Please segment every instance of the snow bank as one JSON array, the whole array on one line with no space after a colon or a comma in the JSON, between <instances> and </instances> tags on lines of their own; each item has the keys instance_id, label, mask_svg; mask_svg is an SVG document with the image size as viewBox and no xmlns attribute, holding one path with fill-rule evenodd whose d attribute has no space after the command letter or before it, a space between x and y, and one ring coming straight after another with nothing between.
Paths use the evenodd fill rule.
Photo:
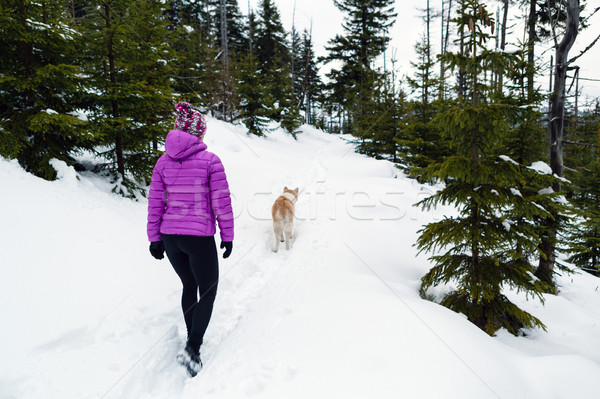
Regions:
<instances>
[{"instance_id":1,"label":"snow bank","mask_svg":"<svg viewBox=\"0 0 600 399\"><path fill-rule=\"evenodd\" d=\"M365 398L474 398L597 397L600 370L599 328L600 312L599 280L588 275L559 276L560 296L547 296L545 305L509 291L511 299L537 316L548 326L548 333L535 329L519 339L502 331L492 339L459 315L417 296L421 277L430 268L426 256L416 256L417 229L454 211L448 207L425 213L412 205L436 191L436 187L423 186L407 178L386 161L377 161L355 153L348 142L305 125L296 140L277 129L266 138L247 136L244 128L209 119L206 139L209 149L218 154L226 167L234 199L236 238L232 257L222 261L219 293L202 352L205 368L195 379L188 379L174 357L185 341L185 328L179 311L180 283L166 260L156 261L149 255L145 232L146 205L114 196L97 178L79 174L59 161L53 162L60 179L49 183L25 173L15 162L0 159L0 201L2 264L0 271L0 311L4 317L0 338L0 393L6 398L246 398ZM270 206L285 185L302 189L297 206L296 236L291 251L271 252Z\"/></svg>"}]
</instances>

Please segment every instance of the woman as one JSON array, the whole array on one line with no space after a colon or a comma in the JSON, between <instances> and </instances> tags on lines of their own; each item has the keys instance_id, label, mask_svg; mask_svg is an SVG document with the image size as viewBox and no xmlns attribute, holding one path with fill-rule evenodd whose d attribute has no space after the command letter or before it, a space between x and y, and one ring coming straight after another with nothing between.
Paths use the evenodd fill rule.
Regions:
<instances>
[{"instance_id":1,"label":"woman","mask_svg":"<svg viewBox=\"0 0 600 399\"><path fill-rule=\"evenodd\" d=\"M157 259L163 259L164 251L183 284L183 290L181 303L188 334L185 348L176 359L186 367L190 376L194 376L201 370L200 350L205 332L210 320L218 284L218 256L214 238L216 232L215 221L219 224L221 240L220 248L226 248L222 258L227 258L232 253L234 230L230 193L223 165L216 155L206 150L207 146L203 141L206 130L205 120L199 110L187 103L181 101L176 107L178 114L174 129L169 132L165 141L165 153L160 157L155 165L149 192L147 233L150 243L150 253Z\"/></svg>"}]
</instances>

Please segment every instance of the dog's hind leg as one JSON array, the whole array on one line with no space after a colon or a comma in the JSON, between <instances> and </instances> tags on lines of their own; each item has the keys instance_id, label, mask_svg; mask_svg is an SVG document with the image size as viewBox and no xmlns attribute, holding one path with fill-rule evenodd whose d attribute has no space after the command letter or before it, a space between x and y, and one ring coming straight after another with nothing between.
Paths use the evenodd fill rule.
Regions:
<instances>
[{"instance_id":1,"label":"dog's hind leg","mask_svg":"<svg viewBox=\"0 0 600 399\"><path fill-rule=\"evenodd\" d=\"M283 235L283 231L282 227L280 223L275 222L273 226L275 238L273 248L272 247L273 252L277 252L279 248L280 242L280 241L284 241L282 239Z\"/></svg>"},{"instance_id":2,"label":"dog's hind leg","mask_svg":"<svg viewBox=\"0 0 600 399\"><path fill-rule=\"evenodd\" d=\"M290 248L290 242L292 238L292 233L293 225L290 223L286 223L284 226L285 238L286 250L289 250Z\"/></svg>"}]
</instances>

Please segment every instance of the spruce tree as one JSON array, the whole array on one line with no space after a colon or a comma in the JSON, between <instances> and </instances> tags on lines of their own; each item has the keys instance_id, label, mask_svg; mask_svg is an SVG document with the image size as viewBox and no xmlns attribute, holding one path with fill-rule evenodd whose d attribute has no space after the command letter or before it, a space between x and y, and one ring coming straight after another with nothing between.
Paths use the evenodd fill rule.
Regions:
<instances>
[{"instance_id":1,"label":"spruce tree","mask_svg":"<svg viewBox=\"0 0 600 399\"><path fill-rule=\"evenodd\" d=\"M169 18L179 22L170 27L171 32L167 37L170 47L177 56L170 65L173 91L188 102L199 106L207 112L218 109L219 93L222 87L220 74L221 70L220 61L218 60L219 48L214 45L216 39L213 33L214 29L209 29L209 24L212 19L206 9L206 4L198 2L179 1L174 9L168 13Z\"/></svg>"},{"instance_id":2,"label":"spruce tree","mask_svg":"<svg viewBox=\"0 0 600 399\"><path fill-rule=\"evenodd\" d=\"M574 196L571 200L576 210L576 222L570 225L567 231L568 252L570 256L567 260L582 269L600 277L600 156L578 171L577 179L574 182L577 186Z\"/></svg>"},{"instance_id":3,"label":"spruce tree","mask_svg":"<svg viewBox=\"0 0 600 399\"><path fill-rule=\"evenodd\" d=\"M385 84L386 74L374 67L373 63L385 50L390 39L387 33L395 21L394 0L344 0L335 1L335 5L347 15L341 27L345 34L336 36L330 40L326 48L329 53L323 60L327 62L336 61L342 65L338 68L332 68L328 75L329 109L337 108L340 115L346 115L343 121L343 130L358 137L358 151L377 156L381 148L381 136L387 136L384 140L389 142L395 148L396 144L389 141L390 133L379 130L377 125L382 107L380 94Z\"/></svg>"},{"instance_id":4,"label":"spruce tree","mask_svg":"<svg viewBox=\"0 0 600 399\"><path fill-rule=\"evenodd\" d=\"M251 10L248 19L248 51L236 63L237 94L239 99L240 118L246 126L251 134L262 136L266 133L269 121L269 109L263 105L273 102L268 98L269 94L266 89L267 82L264 79L259 61L256 55L257 31L257 25L256 14Z\"/></svg>"},{"instance_id":5,"label":"spruce tree","mask_svg":"<svg viewBox=\"0 0 600 399\"><path fill-rule=\"evenodd\" d=\"M293 82L291 74L291 56L286 37L286 33L281 22L279 11L272 0L262 0L259 7L256 31L256 56L263 76L265 80L268 94L264 99L271 100L263 105L268 109L270 118L280 123L283 128L294 135L302 122L297 101L294 96L293 89Z\"/></svg>"},{"instance_id":6,"label":"spruce tree","mask_svg":"<svg viewBox=\"0 0 600 399\"><path fill-rule=\"evenodd\" d=\"M570 136L571 140L567 143L565 162L568 167L566 175L573 183L568 194L575 210L575 222L568 225L566 237L568 245L567 251L570 255L568 261L573 263L578 267L600 277L600 105L597 100L594 108L585 112L581 123Z\"/></svg>"},{"instance_id":7,"label":"spruce tree","mask_svg":"<svg viewBox=\"0 0 600 399\"><path fill-rule=\"evenodd\" d=\"M581 6L579 0L568 0L561 3L559 7L563 6L567 16L566 24L560 40L556 35L557 29L554 20L552 27L555 51L556 66L553 72L553 91L550 96L550 103L548 115L548 124L550 132L550 141L549 145L550 157L550 164L553 174L559 177L563 177L563 146L566 99L566 82L568 69L576 58L568 59L569 53L577 37L580 27L580 16ZM558 216L554 214L552 220L548 219L548 223L545 224L545 233L542 237L539 245L543 253L536 271L536 277L545 282L549 288L547 292L556 293L556 285L554 279L554 273L558 236L561 227ZM560 181L556 181L553 185L554 192L558 192L562 190Z\"/></svg>"},{"instance_id":8,"label":"spruce tree","mask_svg":"<svg viewBox=\"0 0 600 399\"><path fill-rule=\"evenodd\" d=\"M263 88L266 83L260 73L258 61L253 53L249 52L243 59L238 62L238 77L239 81L237 90L240 100L240 118L244 123L251 134L262 136L268 131L269 117L269 113L263 104L268 95Z\"/></svg>"},{"instance_id":9,"label":"spruce tree","mask_svg":"<svg viewBox=\"0 0 600 399\"><path fill-rule=\"evenodd\" d=\"M150 179L154 156L149 142L161 141L172 122L172 95L169 81L171 54L167 39L166 21L162 11L162 2L158 0L128 1L107 1L91 0L86 9L87 14L80 25L86 39L80 53L85 57L87 77L93 88L87 96L88 106L97 144L102 148L100 155L106 160L105 169L113 178L115 191L133 198Z\"/></svg>"},{"instance_id":10,"label":"spruce tree","mask_svg":"<svg viewBox=\"0 0 600 399\"><path fill-rule=\"evenodd\" d=\"M346 16L342 26L345 35L337 35L330 40L326 48L329 53L323 60L327 62L336 61L341 63L340 68L332 68L327 75L329 79L328 90L330 94L330 110L339 106L347 116L345 122L347 131L359 137L360 143L359 149L366 153L372 153L376 150L369 147L373 140L373 122L378 119L373 114L378 111L376 95L376 86L382 86L386 76L373 68L372 62L384 52L390 39L387 32L395 21L394 0L343 0L333 2Z\"/></svg>"},{"instance_id":11,"label":"spruce tree","mask_svg":"<svg viewBox=\"0 0 600 399\"><path fill-rule=\"evenodd\" d=\"M398 144L398 140L405 125L409 107L406 99L406 95L396 84L396 78L395 71L392 70L384 81L384 85L379 89L378 100L379 106L378 119L375 123L376 129L373 139L377 146L378 157L384 158L396 163L400 161L399 155L400 147Z\"/></svg>"},{"instance_id":12,"label":"spruce tree","mask_svg":"<svg viewBox=\"0 0 600 399\"><path fill-rule=\"evenodd\" d=\"M435 162L441 162L445 156L449 155L448 141L442 138L439 125L433 122L435 115L445 106L450 107L454 105L450 100L445 103L435 100L435 90L438 89L439 81L432 72L435 64L431 52L431 46L427 44L425 37L414 46L419 62L410 62L415 71L415 75L407 79L408 84L417 97L411 102L409 115L406 119L406 123L402 137L397 139L403 154L403 161L408 168L409 175L415 177L422 182L422 175L425 168Z\"/></svg>"},{"instance_id":13,"label":"spruce tree","mask_svg":"<svg viewBox=\"0 0 600 399\"><path fill-rule=\"evenodd\" d=\"M306 29L303 33L299 48L300 53L297 59L297 66L296 93L300 107L304 111L305 117L305 122L311 124L315 124L315 117L313 109L321 96L322 88L322 83L316 61L311 34Z\"/></svg>"},{"instance_id":14,"label":"spruce tree","mask_svg":"<svg viewBox=\"0 0 600 399\"><path fill-rule=\"evenodd\" d=\"M216 117L230 122L239 117L239 107L236 83L237 65L244 57L248 47L248 41L244 29L244 21L236 0L206 0L206 9L210 16L209 21L211 25L209 31L210 40L207 47L218 50L212 58L219 63L211 61L203 61L212 76L207 76L207 89L211 93L209 103L206 105Z\"/></svg>"},{"instance_id":15,"label":"spruce tree","mask_svg":"<svg viewBox=\"0 0 600 399\"><path fill-rule=\"evenodd\" d=\"M225 0L225 5L227 25L228 48L230 53L230 57L236 54L240 54L247 50L248 42L247 35L245 32L245 23L244 18L239 8L237 0ZM214 32L213 37L217 38L215 45L221 48L220 35L221 29L220 6L221 0L209 0L210 8L213 15L212 18L214 22Z\"/></svg>"},{"instance_id":16,"label":"spruce tree","mask_svg":"<svg viewBox=\"0 0 600 399\"><path fill-rule=\"evenodd\" d=\"M542 298L543 286L533 275L535 269L527 255L535 251L539 239L529 225L511 224L506 215L518 214L531 218L546 215L548 211L527 199L518 191L519 184L528 177L524 175L516 162L507 157L500 158L503 140L509 128L505 118L506 108L500 104L490 103L481 95L489 90L483 83L484 66L493 64L498 57L484 45L490 34L486 32L491 27L492 18L484 6L475 0L460 0L459 15L454 21L465 38L464 54L447 54L450 66L460 64L468 75L467 84L462 103L440 114L437 120L450 141L455 154L427 168L426 177L446 182L445 187L419 204L425 209L448 204L456 207L458 215L425 225L417 242L418 250L436 253L430 258L434 264L430 271L422 278L422 294L430 287L440 284L455 283L457 288L443 297L441 304L457 312L463 313L472 322L490 335L503 328L516 335L522 327L544 326L539 319L518 307L504 295L503 290L509 287Z\"/></svg>"},{"instance_id":17,"label":"spruce tree","mask_svg":"<svg viewBox=\"0 0 600 399\"><path fill-rule=\"evenodd\" d=\"M81 96L87 90L78 63L75 43L80 36L73 28L73 17L69 15L66 4L59 2L34 2L22 0L4 1L0 9L0 24L2 31L0 42L2 53L0 60L0 155L18 160L25 170L47 179L54 179L56 174L49 161L55 157L72 165L76 163L73 156L77 151L90 147L87 123L81 112L82 105Z\"/></svg>"},{"instance_id":18,"label":"spruce tree","mask_svg":"<svg viewBox=\"0 0 600 399\"><path fill-rule=\"evenodd\" d=\"M506 68L501 74L509 79L502 84L507 94L495 91L494 97L506 107L506 114L505 118L509 128L504 141L503 154L515 161L521 174L530 177L522 180L516 188L527 201L532 201L549 212L544 215L531 217L519 213L517 209L506 215L508 221L513 225L526 227L539 237L544 236L547 232L546 226L548 222L552 223L560 222L568 212L562 197L554 194L550 188L557 179L545 173L530 173L531 167L534 163L547 162L546 147L546 132L543 125L543 116L538 104L544 99L538 89L530 90L527 77L530 72L531 66L528 60L528 46L522 44L520 50L510 54L504 53ZM523 248L518 248L521 254L529 259L539 258L545 255L537 248L527 254Z\"/></svg>"}]
</instances>

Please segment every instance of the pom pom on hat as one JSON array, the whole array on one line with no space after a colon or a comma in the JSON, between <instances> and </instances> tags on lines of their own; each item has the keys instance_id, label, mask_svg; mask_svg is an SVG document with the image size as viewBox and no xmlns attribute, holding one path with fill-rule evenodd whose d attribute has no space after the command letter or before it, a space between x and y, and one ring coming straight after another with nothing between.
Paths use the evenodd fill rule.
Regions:
<instances>
[{"instance_id":1,"label":"pom pom on hat","mask_svg":"<svg viewBox=\"0 0 600 399\"><path fill-rule=\"evenodd\" d=\"M206 121L199 109L186 102L179 102L175 107L178 115L175 124L175 129L182 130L197 137L202 140L206 132Z\"/></svg>"}]
</instances>

